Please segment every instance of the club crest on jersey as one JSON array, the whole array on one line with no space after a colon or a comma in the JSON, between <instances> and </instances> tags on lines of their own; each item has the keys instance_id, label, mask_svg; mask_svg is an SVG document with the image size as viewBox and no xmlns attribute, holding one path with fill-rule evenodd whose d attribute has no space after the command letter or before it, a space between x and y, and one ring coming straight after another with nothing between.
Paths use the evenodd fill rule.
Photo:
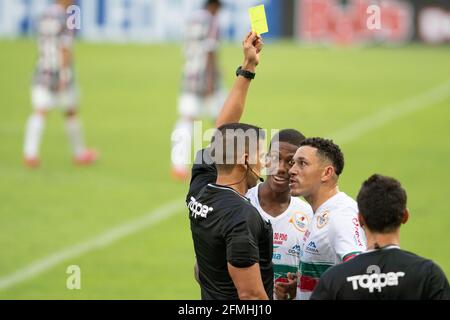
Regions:
<instances>
[{"instance_id":1,"label":"club crest on jersey","mask_svg":"<svg viewBox=\"0 0 450 320\"><path fill-rule=\"evenodd\" d=\"M326 211L317 217L317 227L320 228L324 227L328 222L329 220L329 211Z\"/></svg>"},{"instance_id":2,"label":"club crest on jersey","mask_svg":"<svg viewBox=\"0 0 450 320\"><path fill-rule=\"evenodd\" d=\"M309 223L309 221L308 217L305 213L299 212L295 212L293 217L290 219L290 223L292 223L295 228L301 232L305 232Z\"/></svg>"}]
</instances>

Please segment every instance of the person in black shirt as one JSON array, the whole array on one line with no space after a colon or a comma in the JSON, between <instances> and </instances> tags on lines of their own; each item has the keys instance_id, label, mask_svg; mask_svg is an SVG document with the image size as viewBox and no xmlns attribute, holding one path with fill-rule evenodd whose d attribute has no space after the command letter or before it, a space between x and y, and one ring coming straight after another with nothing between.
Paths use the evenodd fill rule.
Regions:
<instances>
[{"instance_id":1,"label":"person in black shirt","mask_svg":"<svg viewBox=\"0 0 450 320\"><path fill-rule=\"evenodd\" d=\"M264 154L263 142L264 134L260 128L247 124L233 123L234 119L239 119L242 114L249 85L259 61L259 53L262 47L262 39L254 33L250 33L243 42L245 60L238 77L219 116L216 124L217 128L209 148L199 151L192 170L192 176L186 202L189 209L190 224L197 262L198 281L200 285L202 299L267 299L273 296L272 239L272 226L262 219L258 212L244 196L249 188L255 186L262 166L261 159Z\"/></svg>"},{"instance_id":2,"label":"person in black shirt","mask_svg":"<svg viewBox=\"0 0 450 320\"><path fill-rule=\"evenodd\" d=\"M449 283L443 271L432 261L403 250L399 248L400 225L406 223L410 215L406 207L406 193L399 182L392 178L375 174L364 182L357 198L359 210L359 220L366 232L368 251L356 257L349 261L331 268L322 276L311 297L312 300L338 300L345 299L388 300L413 300L450 299Z\"/></svg>"}]
</instances>

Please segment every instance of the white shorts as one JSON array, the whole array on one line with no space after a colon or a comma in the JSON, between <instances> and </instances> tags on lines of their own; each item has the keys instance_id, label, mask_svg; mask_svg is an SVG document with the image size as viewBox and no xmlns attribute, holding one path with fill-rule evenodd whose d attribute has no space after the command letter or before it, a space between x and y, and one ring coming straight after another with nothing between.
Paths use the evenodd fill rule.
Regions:
<instances>
[{"instance_id":1,"label":"white shorts","mask_svg":"<svg viewBox=\"0 0 450 320\"><path fill-rule=\"evenodd\" d=\"M178 111L180 116L193 119L205 119L203 118L215 119L217 118L224 103L226 99L226 91L222 89L217 91L212 95L205 98L191 93L182 93L179 99L178 104Z\"/></svg>"},{"instance_id":2,"label":"white shorts","mask_svg":"<svg viewBox=\"0 0 450 320\"><path fill-rule=\"evenodd\" d=\"M32 87L31 92L32 104L34 109L41 110L49 110L55 107L60 107L62 110L67 111L76 109L78 106L78 91L76 86L69 86L66 90L59 92L54 92L50 90L46 87L41 85L37 85Z\"/></svg>"}]
</instances>

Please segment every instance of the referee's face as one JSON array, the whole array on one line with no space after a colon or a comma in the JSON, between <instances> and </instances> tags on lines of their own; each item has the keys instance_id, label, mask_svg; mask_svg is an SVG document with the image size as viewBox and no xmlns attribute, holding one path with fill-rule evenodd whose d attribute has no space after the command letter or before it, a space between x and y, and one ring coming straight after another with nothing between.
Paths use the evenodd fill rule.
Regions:
<instances>
[{"instance_id":1,"label":"referee's face","mask_svg":"<svg viewBox=\"0 0 450 320\"><path fill-rule=\"evenodd\" d=\"M292 196L302 196L307 197L316 193L319 189L321 185L323 169L323 163L317 154L317 149L310 146L301 146L294 155L294 162L292 167L289 171L290 177L290 182L289 184Z\"/></svg>"},{"instance_id":2,"label":"referee's face","mask_svg":"<svg viewBox=\"0 0 450 320\"><path fill-rule=\"evenodd\" d=\"M249 161L251 165L251 172L247 174L247 180L246 178L248 189L253 188L257 183L261 174L261 170L263 166L264 162L263 160L266 154L265 141L265 139L260 139L258 143L257 150L256 150L247 156L249 156Z\"/></svg>"}]
</instances>

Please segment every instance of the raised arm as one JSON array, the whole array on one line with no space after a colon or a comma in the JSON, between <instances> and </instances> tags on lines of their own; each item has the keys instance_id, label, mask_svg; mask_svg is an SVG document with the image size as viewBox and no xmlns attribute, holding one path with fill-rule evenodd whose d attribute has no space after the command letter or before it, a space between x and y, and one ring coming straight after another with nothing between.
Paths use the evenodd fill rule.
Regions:
<instances>
[{"instance_id":1,"label":"raised arm","mask_svg":"<svg viewBox=\"0 0 450 320\"><path fill-rule=\"evenodd\" d=\"M216 121L216 126L217 128L224 124L239 122L244 110L246 97L251 80L248 79L242 76L238 76ZM259 55L262 49L263 43L262 38L253 32L250 32L243 41L244 61L241 69L255 73L257 65L259 64Z\"/></svg>"}]
</instances>

